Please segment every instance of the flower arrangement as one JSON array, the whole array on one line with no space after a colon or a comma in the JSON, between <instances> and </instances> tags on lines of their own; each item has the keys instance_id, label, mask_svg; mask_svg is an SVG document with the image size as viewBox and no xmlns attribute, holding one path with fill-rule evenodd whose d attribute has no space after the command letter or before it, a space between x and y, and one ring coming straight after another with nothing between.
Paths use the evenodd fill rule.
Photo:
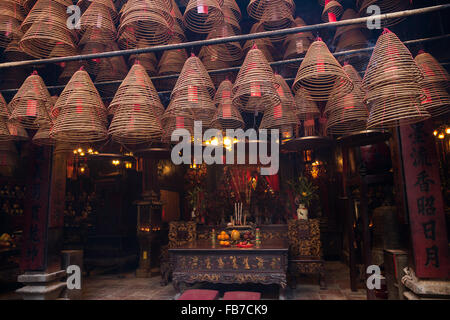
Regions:
<instances>
[{"instance_id":1,"label":"flower arrangement","mask_svg":"<svg viewBox=\"0 0 450 320\"><path fill-rule=\"evenodd\" d=\"M295 197L295 202L298 206L298 204L303 204L307 207L309 207L312 201L319 199L317 192L319 188L311 182L310 182L308 178L302 175L300 175L297 180L288 181L289 186L290 186Z\"/></svg>"}]
</instances>

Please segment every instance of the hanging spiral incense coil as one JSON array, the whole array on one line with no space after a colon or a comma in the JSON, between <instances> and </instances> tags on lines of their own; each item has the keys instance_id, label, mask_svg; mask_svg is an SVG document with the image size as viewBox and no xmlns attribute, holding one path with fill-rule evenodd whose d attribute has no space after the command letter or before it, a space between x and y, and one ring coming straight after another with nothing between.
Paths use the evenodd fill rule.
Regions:
<instances>
[{"instance_id":1,"label":"hanging spiral incense coil","mask_svg":"<svg viewBox=\"0 0 450 320\"><path fill-rule=\"evenodd\" d=\"M215 88L213 83L208 73L202 63L200 59L194 55L193 55L187 59L185 63L173 90L172 89L171 97L177 93L182 90L185 91L189 87L196 87L200 90L206 89L209 93L210 98L213 98L215 93Z\"/></svg>"},{"instance_id":2,"label":"hanging spiral incense coil","mask_svg":"<svg viewBox=\"0 0 450 320\"><path fill-rule=\"evenodd\" d=\"M93 41L88 41L84 46L81 51L82 56L83 55L99 53L107 51L106 48L107 48L107 44L105 43ZM94 77L98 74L99 68L99 67L101 60L100 58L93 58L88 60L84 60L84 64L86 65L86 69L89 74Z\"/></svg>"},{"instance_id":3,"label":"hanging spiral incense coil","mask_svg":"<svg viewBox=\"0 0 450 320\"><path fill-rule=\"evenodd\" d=\"M52 146L56 144L56 140L51 137L50 134L51 128L51 124L49 123L44 125L40 126L38 130L33 137L32 140L33 143L42 146L46 146L44 145Z\"/></svg>"},{"instance_id":4,"label":"hanging spiral incense coil","mask_svg":"<svg viewBox=\"0 0 450 320\"><path fill-rule=\"evenodd\" d=\"M295 11L295 3L291 0L250 0L250 1L247 7L247 11L249 16L257 20L261 20L265 14L269 11L275 11L284 6L288 7L292 15Z\"/></svg>"},{"instance_id":5,"label":"hanging spiral incense coil","mask_svg":"<svg viewBox=\"0 0 450 320\"><path fill-rule=\"evenodd\" d=\"M67 62L62 72L58 78L58 83L61 84L66 84L70 79L76 71L77 71L82 67L86 67L87 69L87 63L83 60L81 61L77 60L73 60L75 61L71 61Z\"/></svg>"},{"instance_id":6,"label":"hanging spiral incense coil","mask_svg":"<svg viewBox=\"0 0 450 320\"><path fill-rule=\"evenodd\" d=\"M114 114L116 109L117 109L122 105L132 105L133 96L138 96L148 102L155 111L158 116L161 116L164 112L164 108L161 102L158 94L150 78L146 72L144 67L139 63L135 63L130 70L125 78L122 82L109 106L110 113Z\"/></svg>"},{"instance_id":7,"label":"hanging spiral incense coil","mask_svg":"<svg viewBox=\"0 0 450 320\"><path fill-rule=\"evenodd\" d=\"M366 91L372 90L379 87L383 87L388 84L397 84L402 83L418 86L418 83L423 80L423 74L415 62L409 50L400 40L395 34L386 29L378 39L366 70L363 80L363 86Z\"/></svg>"},{"instance_id":8,"label":"hanging spiral incense coil","mask_svg":"<svg viewBox=\"0 0 450 320\"><path fill-rule=\"evenodd\" d=\"M351 29L344 33L339 37L338 43L335 51L338 52L358 49L367 48L369 44L366 36L362 33L361 29ZM359 53L354 53L337 56L337 60L342 64L346 62L359 70L365 70L369 61L370 57L370 52L357 52Z\"/></svg>"},{"instance_id":9,"label":"hanging spiral incense coil","mask_svg":"<svg viewBox=\"0 0 450 320\"><path fill-rule=\"evenodd\" d=\"M241 32L241 27L238 20L232 10L228 7L223 6L222 9L224 15L224 19L222 24L225 24L230 26L235 34L240 34Z\"/></svg>"},{"instance_id":10,"label":"hanging spiral incense coil","mask_svg":"<svg viewBox=\"0 0 450 320\"><path fill-rule=\"evenodd\" d=\"M19 43L20 48L29 55L38 58L46 58L50 56L51 52L56 50L69 53L76 49L75 43L78 41L76 33L74 31L67 28L65 7L53 1L47 0L40 0L33 8L33 9L22 24L22 29L26 31ZM42 10L36 11L35 8L39 5ZM33 19L28 19L34 11ZM29 25L30 21L33 24Z\"/></svg>"},{"instance_id":11,"label":"hanging spiral incense coil","mask_svg":"<svg viewBox=\"0 0 450 320\"><path fill-rule=\"evenodd\" d=\"M113 112L114 116L108 131L114 140L126 144L135 144L144 143L150 141L157 141L161 139L162 130L160 118L164 112L164 108L160 100L157 92L143 66L139 64L134 64L119 88L111 103L109 108L114 110Z\"/></svg>"},{"instance_id":12,"label":"hanging spiral incense coil","mask_svg":"<svg viewBox=\"0 0 450 320\"><path fill-rule=\"evenodd\" d=\"M241 60L243 56L243 52L241 46L239 42L230 42L222 44L207 46L205 46L205 50L215 59L228 62L236 62ZM209 33L207 39L219 38L223 37L227 37L236 35L233 30L231 26L227 24L223 24L220 26L216 27L213 31Z\"/></svg>"},{"instance_id":13,"label":"hanging spiral incense coil","mask_svg":"<svg viewBox=\"0 0 450 320\"><path fill-rule=\"evenodd\" d=\"M8 129L13 140L20 141L25 141L29 139L29 137L27 131L16 121L8 121L7 124Z\"/></svg>"},{"instance_id":14,"label":"hanging spiral incense coil","mask_svg":"<svg viewBox=\"0 0 450 320\"><path fill-rule=\"evenodd\" d=\"M108 7L94 1L83 14L80 19L80 34L82 35L86 32L96 33L97 32L105 42L115 41L117 37L117 32L114 21L108 8Z\"/></svg>"},{"instance_id":15,"label":"hanging spiral incense coil","mask_svg":"<svg viewBox=\"0 0 450 320\"><path fill-rule=\"evenodd\" d=\"M291 1L283 1L277 5L276 1L271 1L269 5L263 14L260 20L261 25L265 31L270 31L283 29L292 27L294 21L292 8L295 7L294 3ZM286 37L284 34L283 36L269 37L273 41L284 41Z\"/></svg>"},{"instance_id":16,"label":"hanging spiral incense coil","mask_svg":"<svg viewBox=\"0 0 450 320\"><path fill-rule=\"evenodd\" d=\"M313 42L309 48L304 59L299 68L292 88L295 93L299 92L304 96L308 96L308 100L321 101L326 101L328 98L335 85L336 81L340 82L341 89L339 94L343 96L351 91L353 87L351 80L344 71L339 63L330 52L324 42L320 39Z\"/></svg>"},{"instance_id":17,"label":"hanging spiral incense coil","mask_svg":"<svg viewBox=\"0 0 450 320\"><path fill-rule=\"evenodd\" d=\"M380 14L384 14L389 13L403 11L408 9L412 6L412 1L408 0L358 0L357 5L359 8L359 12L360 16L367 16L371 14L367 12L367 8L372 5L377 5L380 9ZM400 17L401 18L388 19L384 19L380 21L381 26L384 27L391 26L400 22L405 19Z\"/></svg>"},{"instance_id":18,"label":"hanging spiral incense coil","mask_svg":"<svg viewBox=\"0 0 450 320\"><path fill-rule=\"evenodd\" d=\"M211 126L215 128L227 129L231 129L244 128L245 124L240 113L236 107L232 103L232 98L231 93L233 84L228 80L224 80L220 85L215 96L214 101L217 105L217 109L212 121Z\"/></svg>"},{"instance_id":19,"label":"hanging spiral incense coil","mask_svg":"<svg viewBox=\"0 0 450 320\"><path fill-rule=\"evenodd\" d=\"M259 39L255 39L246 41L243 47L244 54L247 55L250 50L251 49L255 46L262 52L263 52L264 56L268 62L272 62L274 61L273 54L272 54L275 50L275 48L270 40L266 38L261 38Z\"/></svg>"},{"instance_id":20,"label":"hanging spiral incense coil","mask_svg":"<svg viewBox=\"0 0 450 320\"><path fill-rule=\"evenodd\" d=\"M102 8L98 8L95 10L103 13L103 12L107 11L112 20L114 25L118 22L118 18L119 18L116 8L112 0L79 0L76 5L79 6L84 15L90 8L94 5L94 7L104 7ZM97 18L102 20L103 18L102 16L101 18Z\"/></svg>"},{"instance_id":21,"label":"hanging spiral incense coil","mask_svg":"<svg viewBox=\"0 0 450 320\"><path fill-rule=\"evenodd\" d=\"M181 109L173 98L165 112L161 118L161 122L163 130L162 139L163 142L171 142L171 136L176 129L185 129L189 131L192 137L194 126L194 116L192 112L188 109Z\"/></svg>"},{"instance_id":22,"label":"hanging spiral incense coil","mask_svg":"<svg viewBox=\"0 0 450 320\"><path fill-rule=\"evenodd\" d=\"M199 33L208 33L212 31L216 26L221 24L224 20L224 16L218 0L190 0L188 4L184 13L184 23L186 27L192 31Z\"/></svg>"},{"instance_id":23,"label":"hanging spiral incense coil","mask_svg":"<svg viewBox=\"0 0 450 320\"><path fill-rule=\"evenodd\" d=\"M429 83L439 84L447 88L450 84L450 77L447 71L442 66L433 56L428 53L424 52L420 52L414 59L416 63L421 70L424 76L423 81Z\"/></svg>"},{"instance_id":24,"label":"hanging spiral incense coil","mask_svg":"<svg viewBox=\"0 0 450 320\"><path fill-rule=\"evenodd\" d=\"M304 56L309 48L310 45L314 38L311 32L304 32L300 33L288 35L284 43L285 51L283 58L285 60L299 58ZM299 27L306 26L305 22L298 16L294 21L295 27ZM299 65L300 67L300 62L296 63L291 63L287 64L287 67L292 68L298 71Z\"/></svg>"},{"instance_id":25,"label":"hanging spiral incense coil","mask_svg":"<svg viewBox=\"0 0 450 320\"><path fill-rule=\"evenodd\" d=\"M296 114L299 120L315 119L320 117L320 111L318 107L316 102L311 100L308 100L306 96L301 94L302 93L297 93L294 98L295 98L296 108Z\"/></svg>"},{"instance_id":26,"label":"hanging spiral incense coil","mask_svg":"<svg viewBox=\"0 0 450 320\"><path fill-rule=\"evenodd\" d=\"M437 117L450 112L450 97L448 92L445 87L438 83L429 82L424 80L421 85L426 97L421 103L425 110L430 113L433 117ZM425 80L427 77L425 75Z\"/></svg>"},{"instance_id":27,"label":"hanging spiral incense coil","mask_svg":"<svg viewBox=\"0 0 450 320\"><path fill-rule=\"evenodd\" d=\"M2 48L6 48L10 42L14 39L18 39L22 38L23 34L23 33L20 29L20 22L14 18L10 17L4 17L0 16L0 47Z\"/></svg>"},{"instance_id":28,"label":"hanging spiral incense coil","mask_svg":"<svg viewBox=\"0 0 450 320\"><path fill-rule=\"evenodd\" d=\"M335 22L342 14L344 10L343 9L342 5L337 1L332 0L332 1L327 2L322 13L322 20L326 22Z\"/></svg>"},{"instance_id":29,"label":"hanging spiral incense coil","mask_svg":"<svg viewBox=\"0 0 450 320\"><path fill-rule=\"evenodd\" d=\"M365 28L367 27L363 24L352 24L354 25L350 25L339 27L337 27L333 40L334 41L338 40L340 36L348 31L356 29L356 30L360 30ZM340 21L360 18L360 17L357 12L350 8L344 11L340 20Z\"/></svg>"},{"instance_id":30,"label":"hanging spiral incense coil","mask_svg":"<svg viewBox=\"0 0 450 320\"><path fill-rule=\"evenodd\" d=\"M277 74L275 77L276 80L279 85L277 92L279 96L281 101L279 105L271 106L264 110L264 115L261 121L259 128L262 129L268 129L277 128L282 130L282 138L292 138L292 128L298 123L298 119L295 110L295 106L296 107L294 98L290 89L286 82L282 76Z\"/></svg>"},{"instance_id":31,"label":"hanging spiral incense coil","mask_svg":"<svg viewBox=\"0 0 450 320\"><path fill-rule=\"evenodd\" d=\"M213 70L230 68L234 66L240 65L240 61L229 62L218 59L216 55L210 55L203 46L198 55L207 71ZM217 87L224 81L228 79L233 80L237 74L231 70L230 72L210 73L210 77L213 82L214 86Z\"/></svg>"},{"instance_id":32,"label":"hanging spiral incense coil","mask_svg":"<svg viewBox=\"0 0 450 320\"><path fill-rule=\"evenodd\" d=\"M354 87L352 92L340 98L334 98L333 93L331 96L326 105L325 109L328 119L326 126L326 129L329 134L346 134L362 130L365 130L368 116L368 110L366 105L364 102L364 92L362 88L362 79L352 65L346 64L343 68L344 70L352 80Z\"/></svg>"},{"instance_id":33,"label":"hanging spiral incense coil","mask_svg":"<svg viewBox=\"0 0 450 320\"><path fill-rule=\"evenodd\" d=\"M49 93L41 77L36 73L34 73L26 79L9 104L9 109L11 112L10 119L18 121L24 128L37 129L37 121L43 120L48 118L47 105L51 102Z\"/></svg>"},{"instance_id":34,"label":"hanging spiral incense coil","mask_svg":"<svg viewBox=\"0 0 450 320\"><path fill-rule=\"evenodd\" d=\"M128 72L128 68L126 64L125 60L123 56L115 56L113 57L100 59L98 73L95 79L96 82L104 82L120 80L124 79ZM109 84L105 85L99 85L99 91L106 96L112 96L116 90L118 86L115 84ZM117 44L113 42L106 47L106 51L115 51L119 50Z\"/></svg>"},{"instance_id":35,"label":"hanging spiral incense coil","mask_svg":"<svg viewBox=\"0 0 450 320\"><path fill-rule=\"evenodd\" d=\"M46 17L50 22L55 21L58 25L60 21L63 21L66 28L70 32L73 37L76 37L76 31L68 29L66 24L67 16L66 10L68 6L72 5L72 2L69 0L63 0L59 1L53 0L38 0L34 5L23 21L21 27L22 31L25 33L33 24L42 22Z\"/></svg>"},{"instance_id":36,"label":"hanging spiral incense coil","mask_svg":"<svg viewBox=\"0 0 450 320\"><path fill-rule=\"evenodd\" d=\"M240 9L238 5L235 0L224 0L223 2L222 9L225 13L225 9L231 10L231 12L234 16L237 21L239 22L242 18L242 14Z\"/></svg>"},{"instance_id":37,"label":"hanging spiral incense coil","mask_svg":"<svg viewBox=\"0 0 450 320\"><path fill-rule=\"evenodd\" d=\"M171 32L175 22L171 15L166 3L162 0L158 0L150 2L146 0L129 0L122 9L119 31L119 46L124 49L128 49L135 48L138 43L143 42L147 46L163 44L167 44L171 37Z\"/></svg>"},{"instance_id":38,"label":"hanging spiral incense coil","mask_svg":"<svg viewBox=\"0 0 450 320\"><path fill-rule=\"evenodd\" d=\"M241 110L255 113L264 111L265 108L278 105L280 103L280 99L276 91L279 86L274 76L273 71L265 57L262 51L255 47L249 51L238 74L232 90L233 96L233 104Z\"/></svg>"},{"instance_id":39,"label":"hanging spiral incense coil","mask_svg":"<svg viewBox=\"0 0 450 320\"><path fill-rule=\"evenodd\" d=\"M57 141L83 143L99 141L104 140L107 135L106 122L107 124L106 113L106 109L94 85L87 72L83 70L78 70L72 77L62 92L53 109L60 109L59 114L51 129L50 137Z\"/></svg>"},{"instance_id":40,"label":"hanging spiral incense coil","mask_svg":"<svg viewBox=\"0 0 450 320\"><path fill-rule=\"evenodd\" d=\"M174 50L168 50L164 51L158 64L158 76L162 76L180 73L188 57L185 49L176 49ZM174 87L177 80L175 77L171 79L167 79L159 80L155 81L156 86L163 89L170 90Z\"/></svg>"}]
</instances>

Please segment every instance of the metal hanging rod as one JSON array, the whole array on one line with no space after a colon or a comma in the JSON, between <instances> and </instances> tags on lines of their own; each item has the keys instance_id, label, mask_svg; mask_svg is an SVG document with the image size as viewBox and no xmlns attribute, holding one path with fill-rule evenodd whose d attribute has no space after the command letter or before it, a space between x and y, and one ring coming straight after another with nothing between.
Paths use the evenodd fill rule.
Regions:
<instances>
[{"instance_id":1,"label":"metal hanging rod","mask_svg":"<svg viewBox=\"0 0 450 320\"><path fill-rule=\"evenodd\" d=\"M411 45L419 43L433 41L442 40L450 38L450 33L445 35L418 39L409 40L402 42L406 45ZM370 52L376 47L366 47L368 48L350 50L337 52L333 53L334 56L339 56L358 53ZM304 58L297 58L295 59L290 59L277 61L269 63L272 67L277 66L293 63L297 63L303 61ZM217 74L229 72L236 72L240 70L240 66L238 67L233 67L220 69L210 70L207 72L210 74ZM159 80L173 79L179 77L179 74L174 74L170 75L150 77L152 81ZM93 83L96 87L106 85L120 85L122 82L122 80L116 80L112 81L100 82ZM10 89L0 90L0 93L7 95L15 94L18 90L18 88ZM61 90L64 89L65 85L57 85L55 86L47 86L47 89L51 91ZM172 91L159 91L158 93L161 95L169 94Z\"/></svg>"},{"instance_id":2,"label":"metal hanging rod","mask_svg":"<svg viewBox=\"0 0 450 320\"><path fill-rule=\"evenodd\" d=\"M357 24L362 24L375 19L384 20L388 19L401 18L421 14L450 9L450 4L444 4L429 7L407 10L402 11L352 19L324 23L307 26L297 27L279 30L270 31L241 35L203 40L174 44L169 44L143 48L112 51L92 54L81 55L31 60L8 62L0 64L0 69L14 67L30 65L36 65L65 62L80 60L85 60L99 58L109 58L109 57L156 52L168 50L183 49L199 46L221 44L231 42L236 42L268 37L285 35L311 31L327 28L333 28Z\"/></svg>"}]
</instances>

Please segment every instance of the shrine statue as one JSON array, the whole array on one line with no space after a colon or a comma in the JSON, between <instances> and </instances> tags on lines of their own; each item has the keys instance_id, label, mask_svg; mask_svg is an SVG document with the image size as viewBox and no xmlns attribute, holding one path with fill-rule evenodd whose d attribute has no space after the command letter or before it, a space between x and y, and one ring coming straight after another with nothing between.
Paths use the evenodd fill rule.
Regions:
<instances>
[{"instance_id":1,"label":"shrine statue","mask_svg":"<svg viewBox=\"0 0 450 320\"><path fill-rule=\"evenodd\" d=\"M308 210L303 203L300 203L297 210L297 219L300 220L308 220Z\"/></svg>"}]
</instances>

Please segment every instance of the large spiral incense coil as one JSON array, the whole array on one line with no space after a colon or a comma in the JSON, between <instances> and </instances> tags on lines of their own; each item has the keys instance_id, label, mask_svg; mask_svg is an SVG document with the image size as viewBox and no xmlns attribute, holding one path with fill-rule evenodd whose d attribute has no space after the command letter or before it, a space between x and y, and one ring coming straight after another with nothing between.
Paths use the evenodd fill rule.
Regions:
<instances>
[{"instance_id":1,"label":"large spiral incense coil","mask_svg":"<svg viewBox=\"0 0 450 320\"><path fill-rule=\"evenodd\" d=\"M275 11L282 7L288 7L292 15L295 11L295 5L294 1L290 0L250 0L250 1L247 7L247 11L249 16L257 20L261 20L265 14L267 15L269 11Z\"/></svg>"},{"instance_id":2,"label":"large spiral incense coil","mask_svg":"<svg viewBox=\"0 0 450 320\"><path fill-rule=\"evenodd\" d=\"M229 42L227 43L208 46L205 46L205 49L212 58L215 59L227 62L236 62L241 60L243 56L243 52L241 46L239 42ZM232 36L236 35L234 31L230 25L226 24L222 24L221 26L216 27L213 31L209 33L207 39L219 38Z\"/></svg>"},{"instance_id":3,"label":"large spiral incense coil","mask_svg":"<svg viewBox=\"0 0 450 320\"><path fill-rule=\"evenodd\" d=\"M117 32L114 21L108 8L108 7L94 1L83 14L80 19L80 33L82 36L85 32L98 33L105 41L115 41L117 37Z\"/></svg>"},{"instance_id":4,"label":"large spiral incense coil","mask_svg":"<svg viewBox=\"0 0 450 320\"><path fill-rule=\"evenodd\" d=\"M280 104L266 108L264 111L264 115L261 121L259 128L262 129L268 129L277 128L283 130L283 129L295 126L298 122L297 116L295 112L296 107L294 98L290 89L286 82L282 76L277 74L275 78L279 85L277 92L281 100ZM288 138L292 137L292 129L290 133L287 134L284 132L281 133L284 138Z\"/></svg>"},{"instance_id":5,"label":"large spiral incense coil","mask_svg":"<svg viewBox=\"0 0 450 320\"><path fill-rule=\"evenodd\" d=\"M110 126L108 132L112 137L113 140L126 144L137 144L152 141L157 141L161 140L162 130L160 119L164 111L164 107L162 105L157 92L152 83L143 66L139 64L134 64L119 88L110 105L110 109L115 109L113 118Z\"/></svg>"},{"instance_id":6,"label":"large spiral incense coil","mask_svg":"<svg viewBox=\"0 0 450 320\"><path fill-rule=\"evenodd\" d=\"M108 15L112 20L114 25L118 22L118 18L119 16L117 12L116 8L112 0L79 0L76 5L80 7L81 11L83 12L83 16L90 8L92 11L92 6L93 4L95 8L100 6L104 8L97 9L95 10L102 13L106 11L110 14ZM103 17L100 17L99 20L103 20Z\"/></svg>"},{"instance_id":7,"label":"large spiral incense coil","mask_svg":"<svg viewBox=\"0 0 450 320\"><path fill-rule=\"evenodd\" d=\"M272 69L269 64L262 51L255 47L249 51L242 65L238 74L232 90L233 94L233 104L243 111L255 113L264 111L265 108L278 105L281 101L276 91L278 89L279 85L276 80Z\"/></svg>"},{"instance_id":8,"label":"large spiral incense coil","mask_svg":"<svg viewBox=\"0 0 450 320\"><path fill-rule=\"evenodd\" d=\"M122 82L108 108L110 114L115 114L115 111L122 105L132 106L133 96L138 96L148 102L155 111L158 116L161 116L164 112L164 108L161 102L158 94L150 78L142 65L137 61L132 67L125 78Z\"/></svg>"},{"instance_id":9,"label":"large spiral incense coil","mask_svg":"<svg viewBox=\"0 0 450 320\"><path fill-rule=\"evenodd\" d=\"M416 63L421 70L424 76L423 81L429 83L439 84L447 88L450 84L450 76L446 70L433 56L428 53L421 51L414 59Z\"/></svg>"},{"instance_id":10,"label":"large spiral incense coil","mask_svg":"<svg viewBox=\"0 0 450 320\"><path fill-rule=\"evenodd\" d=\"M359 29L351 29L344 33L340 36L338 42L335 52L354 50L358 49L367 48L369 45L368 41L364 33ZM337 60L342 64L346 62L351 65L360 70L365 70L370 59L370 52L360 52L356 53L353 53L342 55L337 56Z\"/></svg>"},{"instance_id":11,"label":"large spiral incense coil","mask_svg":"<svg viewBox=\"0 0 450 320\"><path fill-rule=\"evenodd\" d=\"M25 14L23 8L19 2L10 0L12 1L4 1L0 2L0 47L5 48L13 38L20 38L23 36L23 32L20 29L20 25L25 18Z\"/></svg>"},{"instance_id":12,"label":"large spiral incense coil","mask_svg":"<svg viewBox=\"0 0 450 320\"><path fill-rule=\"evenodd\" d=\"M337 27L333 40L334 41L336 41L340 36L348 31L356 29L357 30L363 29L367 27L363 24L352 24L354 25L350 25L339 27ZM357 12L350 8L344 11L340 20L340 21L360 18L360 17Z\"/></svg>"},{"instance_id":13,"label":"large spiral incense coil","mask_svg":"<svg viewBox=\"0 0 450 320\"><path fill-rule=\"evenodd\" d=\"M301 93L297 93L294 97L295 98L296 108L296 114L299 120L315 119L320 117L320 111L318 107L316 102L311 100L308 100L306 96L302 95Z\"/></svg>"},{"instance_id":14,"label":"large spiral incense coil","mask_svg":"<svg viewBox=\"0 0 450 320\"><path fill-rule=\"evenodd\" d=\"M278 30L292 27L294 21L292 8L295 7L294 3L291 1L283 1L277 5L276 1L271 1L267 8L264 12L260 20L260 22L264 30L269 31ZM274 41L282 41L287 37L285 36L270 37Z\"/></svg>"},{"instance_id":15,"label":"large spiral incense coil","mask_svg":"<svg viewBox=\"0 0 450 320\"><path fill-rule=\"evenodd\" d=\"M174 99L172 99L167 108L165 112L161 118L161 122L163 130L162 139L163 142L170 142L172 135L176 129L184 129L188 130L192 137L194 129L194 115L192 111L188 109L181 109Z\"/></svg>"},{"instance_id":16,"label":"large spiral incense coil","mask_svg":"<svg viewBox=\"0 0 450 320\"><path fill-rule=\"evenodd\" d=\"M185 49L176 49L174 50L168 50L164 51L159 61L158 66L158 76L163 76L180 73L188 57L187 53ZM170 90L173 88L177 80L175 77L170 79L164 79L155 81L156 86L163 89Z\"/></svg>"},{"instance_id":17,"label":"large spiral incense coil","mask_svg":"<svg viewBox=\"0 0 450 320\"><path fill-rule=\"evenodd\" d=\"M54 1L48 0L40 0L34 7L22 24L22 29L26 31L18 44L22 50L31 56L37 58L46 58L50 56L52 52L56 51L64 53L69 53L76 49L75 43L78 41L76 32L67 28L67 20L65 8L60 4ZM32 15L32 19L28 18ZM38 7L39 10L34 9Z\"/></svg>"},{"instance_id":18,"label":"large spiral incense coil","mask_svg":"<svg viewBox=\"0 0 450 320\"><path fill-rule=\"evenodd\" d=\"M228 7L223 6L222 9L224 15L224 19L222 24L225 24L230 26L235 34L240 34L241 32L241 27L238 20L232 10Z\"/></svg>"},{"instance_id":19,"label":"large spiral incense coil","mask_svg":"<svg viewBox=\"0 0 450 320\"><path fill-rule=\"evenodd\" d=\"M102 42L98 42L95 40L91 40L93 41L88 41L83 47L81 51L81 55L93 54L97 53L106 52L107 44ZM91 76L95 77L98 73L101 60L100 58L91 58L93 59L84 60L84 64L86 65L86 70Z\"/></svg>"},{"instance_id":20,"label":"large spiral incense coil","mask_svg":"<svg viewBox=\"0 0 450 320\"><path fill-rule=\"evenodd\" d=\"M184 13L184 23L187 28L194 32L201 33L209 33L217 26L223 23L224 17L220 4L217 0L190 0L188 4Z\"/></svg>"},{"instance_id":21,"label":"large spiral incense coil","mask_svg":"<svg viewBox=\"0 0 450 320\"><path fill-rule=\"evenodd\" d=\"M178 79L173 90L172 89L171 97L178 93L180 91L186 92L187 87L196 87L200 91L206 90L209 94L210 98L213 98L215 93L215 87L207 71L199 58L192 54L185 62Z\"/></svg>"},{"instance_id":22,"label":"large spiral incense coil","mask_svg":"<svg viewBox=\"0 0 450 320\"><path fill-rule=\"evenodd\" d=\"M283 46L286 48L283 58L284 60L293 59L299 58L304 56L309 48L310 45L314 38L311 32L300 32L302 33L292 34L287 36ZM306 23L298 16L294 21L295 27L299 27L306 26ZM298 70L300 65L300 61L296 63L291 63L287 64L288 67L293 69Z\"/></svg>"},{"instance_id":23,"label":"large spiral incense coil","mask_svg":"<svg viewBox=\"0 0 450 320\"><path fill-rule=\"evenodd\" d=\"M210 55L205 49L203 46L198 55L207 71L213 70L230 68L239 65L239 61L229 62L218 59L216 55ZM236 73L232 71L227 72L213 73L209 74L212 81L215 87L217 87L224 81L228 79L232 80L236 77Z\"/></svg>"},{"instance_id":24,"label":"large spiral incense coil","mask_svg":"<svg viewBox=\"0 0 450 320\"><path fill-rule=\"evenodd\" d=\"M50 137L57 141L83 143L94 142L104 140L107 136L107 132L106 125L107 121L106 114L106 109L94 85L87 72L83 70L78 70L72 77L64 89L56 102L54 109L60 109L59 114L51 129Z\"/></svg>"},{"instance_id":25,"label":"large spiral incense coil","mask_svg":"<svg viewBox=\"0 0 450 320\"><path fill-rule=\"evenodd\" d=\"M353 85L351 80L344 71L339 63L331 53L325 43L320 38L312 43L307 52L306 55L299 68L292 88L295 93L300 92L302 96L308 96L308 100L319 101L326 101L334 87L337 81L340 85L340 90L339 94L343 96L353 90Z\"/></svg>"},{"instance_id":26,"label":"large spiral incense coil","mask_svg":"<svg viewBox=\"0 0 450 320\"><path fill-rule=\"evenodd\" d=\"M229 9L234 16L237 21L240 21L242 18L242 14L240 9L238 5L235 0L224 0L223 2L222 9L224 12L225 14L225 9Z\"/></svg>"},{"instance_id":27,"label":"large spiral incense coil","mask_svg":"<svg viewBox=\"0 0 450 320\"><path fill-rule=\"evenodd\" d=\"M56 21L63 21L66 28L68 30L66 23L68 17L66 11L67 7L72 5L72 1L68 0L38 0L33 6L30 11L25 18L22 23L21 28L24 33L35 23L40 23L43 19L45 17L52 21L52 19ZM76 30L70 30L73 36L76 36Z\"/></svg>"},{"instance_id":28,"label":"large spiral incense coil","mask_svg":"<svg viewBox=\"0 0 450 320\"><path fill-rule=\"evenodd\" d=\"M422 105L426 111L428 111L433 117L437 117L450 112L450 97L448 92L445 87L438 83L428 82L425 74L425 79L422 83L422 88L425 94L426 98L422 101Z\"/></svg>"},{"instance_id":29,"label":"large spiral incense coil","mask_svg":"<svg viewBox=\"0 0 450 320\"><path fill-rule=\"evenodd\" d=\"M211 124L213 128L230 129L244 128L245 124L243 119L240 113L236 107L232 103L232 96L231 96L233 84L229 80L225 80L221 82L215 96L214 101L217 105L217 109Z\"/></svg>"},{"instance_id":30,"label":"large spiral incense coil","mask_svg":"<svg viewBox=\"0 0 450 320\"><path fill-rule=\"evenodd\" d=\"M8 129L13 140L18 141L24 141L29 140L29 137L27 131L16 121L8 121L7 124Z\"/></svg>"},{"instance_id":31,"label":"large spiral incense coil","mask_svg":"<svg viewBox=\"0 0 450 320\"><path fill-rule=\"evenodd\" d=\"M407 86L413 86L417 87L419 83L423 78L423 74L415 62L409 50L392 31L385 29L378 39L363 78L363 86L366 91L372 90L379 87L383 87L389 84L404 84Z\"/></svg>"},{"instance_id":32,"label":"large spiral incense coil","mask_svg":"<svg viewBox=\"0 0 450 320\"><path fill-rule=\"evenodd\" d=\"M100 62L98 68L98 73L95 79L96 82L106 82L120 80L124 79L128 72L128 68L126 64L125 60L123 56L112 56L114 57L100 59ZM116 90L118 86L115 84L104 84L99 86L99 90L103 95L108 96L112 96ZM106 51L115 51L119 50L116 43L112 42L106 47Z\"/></svg>"},{"instance_id":33,"label":"large spiral incense coil","mask_svg":"<svg viewBox=\"0 0 450 320\"><path fill-rule=\"evenodd\" d=\"M343 9L342 5L337 1L332 0L328 2L327 2L322 13L322 20L326 22L335 22L342 15L344 10Z\"/></svg>"},{"instance_id":34,"label":"large spiral incense coil","mask_svg":"<svg viewBox=\"0 0 450 320\"><path fill-rule=\"evenodd\" d=\"M66 84L70 79L76 71L77 71L82 67L86 67L87 69L87 63L83 60L76 60L72 61L68 61L64 67L63 72L59 75L58 79L58 83L61 84Z\"/></svg>"},{"instance_id":35,"label":"large spiral incense coil","mask_svg":"<svg viewBox=\"0 0 450 320\"><path fill-rule=\"evenodd\" d=\"M403 11L409 9L412 5L412 0L357 0L357 5L359 8L359 12L360 16L368 16L374 13L367 13L367 8L372 5L377 5L380 9L380 14L384 14L389 13ZM383 27L391 26L400 22L405 18L401 17L400 18L388 19L384 19L380 21L380 25Z\"/></svg>"},{"instance_id":36,"label":"large spiral incense coil","mask_svg":"<svg viewBox=\"0 0 450 320\"><path fill-rule=\"evenodd\" d=\"M50 135L52 124L50 123L46 123L48 124L41 125L35 134L32 139L32 142L37 145L44 146L52 146L56 144L56 140L51 137Z\"/></svg>"},{"instance_id":37,"label":"large spiral incense coil","mask_svg":"<svg viewBox=\"0 0 450 320\"><path fill-rule=\"evenodd\" d=\"M36 129L38 125L37 121L45 120L49 117L47 107L51 102L50 95L41 77L35 72L27 78L17 92L9 104L8 108L11 112L10 119L17 121L25 128Z\"/></svg>"},{"instance_id":38,"label":"large spiral incense coil","mask_svg":"<svg viewBox=\"0 0 450 320\"><path fill-rule=\"evenodd\" d=\"M146 0L129 0L122 9L119 30L119 46L124 49L128 49L135 48L138 43L144 42L146 46L158 45L163 44L167 44L171 37L173 26L176 23L170 13L170 10L165 2L161 0L150 1Z\"/></svg>"},{"instance_id":39,"label":"large spiral incense coil","mask_svg":"<svg viewBox=\"0 0 450 320\"><path fill-rule=\"evenodd\" d=\"M354 87L352 92L342 97L336 98L332 94L326 105L325 110L328 120L326 125L326 129L329 134L347 134L358 131L365 130L368 116L368 110L366 105L364 102L364 92L362 88L362 80L358 73L353 66L346 64L343 68L344 70L352 80Z\"/></svg>"}]
</instances>

